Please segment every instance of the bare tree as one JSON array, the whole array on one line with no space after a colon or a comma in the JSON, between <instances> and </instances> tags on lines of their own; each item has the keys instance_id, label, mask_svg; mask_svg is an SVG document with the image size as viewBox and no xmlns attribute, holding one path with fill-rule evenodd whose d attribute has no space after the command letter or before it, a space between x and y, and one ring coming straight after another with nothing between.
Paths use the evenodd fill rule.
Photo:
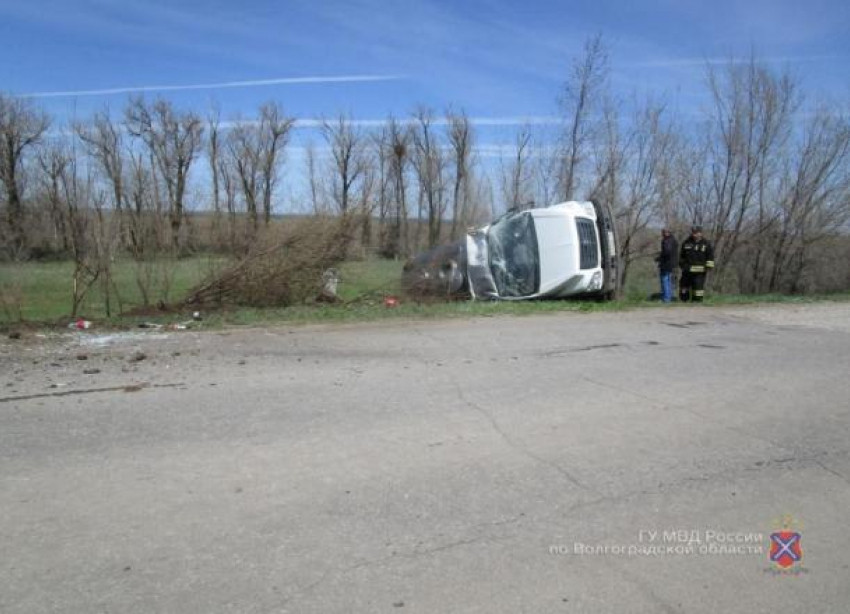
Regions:
<instances>
[{"instance_id":1,"label":"bare tree","mask_svg":"<svg viewBox=\"0 0 850 614\"><path fill-rule=\"evenodd\" d=\"M600 33L585 42L582 55L574 61L560 104L565 122L565 130L562 137L561 150L559 157L559 192L564 200L576 199L579 186L582 167L588 156L595 125L593 114L596 110L608 76L608 51Z\"/></svg>"},{"instance_id":2,"label":"bare tree","mask_svg":"<svg viewBox=\"0 0 850 614\"><path fill-rule=\"evenodd\" d=\"M518 210L533 207L534 203L532 182L533 176L533 168L530 157L531 139L532 137L530 127L525 125L516 134L511 156L507 164L503 162L501 166L501 190L506 209L511 210Z\"/></svg>"},{"instance_id":3,"label":"bare tree","mask_svg":"<svg viewBox=\"0 0 850 614\"><path fill-rule=\"evenodd\" d=\"M126 227L124 216L125 195L124 190L124 161L125 153L121 126L114 123L108 111L95 113L91 121L78 123L73 127L76 133L86 148L86 152L101 172L108 185L112 197L111 208L119 219L119 226L122 235L129 234L129 243L135 247L137 240L132 228L125 234Z\"/></svg>"},{"instance_id":4,"label":"bare tree","mask_svg":"<svg viewBox=\"0 0 850 614\"><path fill-rule=\"evenodd\" d=\"M392 230L389 224L389 218L392 206L392 150L388 125L383 126L371 136L371 146L376 185L375 204L378 214L378 239L380 252L386 256L395 255L391 247L392 241Z\"/></svg>"},{"instance_id":5,"label":"bare tree","mask_svg":"<svg viewBox=\"0 0 850 614\"><path fill-rule=\"evenodd\" d=\"M710 225L715 244L717 266L715 274L719 279L741 245L742 233L757 204L760 192L771 179L769 175L774 170L769 163L781 151L791 134L793 113L800 104L795 82L788 74L775 75L752 56L743 64L732 62L721 71L708 66L708 83L713 104L708 142L708 167L711 173L712 208L707 219L695 220Z\"/></svg>"},{"instance_id":6,"label":"bare tree","mask_svg":"<svg viewBox=\"0 0 850 614\"><path fill-rule=\"evenodd\" d=\"M405 257L410 255L410 243L408 217L409 213L408 202L408 174L411 158L411 133L410 129L400 124L395 118L391 117L386 122L386 146L388 150L385 154L389 161L389 181L391 188L393 223L391 229L387 234L383 250L386 256Z\"/></svg>"},{"instance_id":7,"label":"bare tree","mask_svg":"<svg viewBox=\"0 0 850 614\"><path fill-rule=\"evenodd\" d=\"M126 205L125 214L129 222L132 239L129 248L135 267L135 280L145 306L152 304L154 297L154 285L158 284L161 291L160 300L166 300L171 283L172 271L170 262L158 253L160 246L160 239L157 227L159 222L157 213L155 168L142 152L129 152L127 160L127 179L125 183Z\"/></svg>"},{"instance_id":8,"label":"bare tree","mask_svg":"<svg viewBox=\"0 0 850 614\"><path fill-rule=\"evenodd\" d=\"M222 191L228 218L228 242L231 253L235 253L244 251L244 246L240 246L237 240L237 208L238 180L232 167L228 162L226 158L222 157L219 161L218 168L218 172L221 182Z\"/></svg>"},{"instance_id":9,"label":"bare tree","mask_svg":"<svg viewBox=\"0 0 850 614\"><path fill-rule=\"evenodd\" d=\"M180 250L180 231L184 221L185 199L190 168L202 149L204 128L201 119L192 112L177 112L170 102L161 99L149 104L139 97L131 100L126 110L126 123L131 134L142 139L148 148L152 157L156 162L160 178L164 184L168 202L172 246L175 252Z\"/></svg>"},{"instance_id":10,"label":"bare tree","mask_svg":"<svg viewBox=\"0 0 850 614\"><path fill-rule=\"evenodd\" d=\"M447 206L446 199L446 161L438 137L433 128L433 113L427 109L419 109L414 116L414 128L412 132L412 139L414 147L414 165L418 182L420 203L424 203L427 211L428 221L428 246L433 247L439 242L444 214Z\"/></svg>"},{"instance_id":11,"label":"bare tree","mask_svg":"<svg viewBox=\"0 0 850 614\"><path fill-rule=\"evenodd\" d=\"M471 201L471 205L468 212L469 218L469 223L474 224L480 223L489 218L491 219L497 216L495 193L490 177L486 174L482 174L477 179L473 188L473 195Z\"/></svg>"},{"instance_id":12,"label":"bare tree","mask_svg":"<svg viewBox=\"0 0 850 614\"><path fill-rule=\"evenodd\" d=\"M90 210L92 197L95 191L94 182L90 169L83 172L79 169L77 150L73 145L58 141L50 144L42 153L40 163L49 186L49 191L56 205L65 208L63 217L66 222L66 236L68 249L73 265L72 273L71 316L76 318L89 291L100 278L102 271L102 263L94 243L94 226L91 222Z\"/></svg>"},{"instance_id":13,"label":"bare tree","mask_svg":"<svg viewBox=\"0 0 850 614\"><path fill-rule=\"evenodd\" d=\"M62 178L62 189L67 212L72 259L74 266L72 277L72 303L71 316L76 317L82 304L90 289L97 281L100 271L96 260L92 261L89 248L88 231L88 200L92 192L92 180L90 175L81 178L78 173L75 155L64 167Z\"/></svg>"},{"instance_id":14,"label":"bare tree","mask_svg":"<svg viewBox=\"0 0 850 614\"><path fill-rule=\"evenodd\" d=\"M85 215L87 233L74 236L74 255L75 263L73 311L77 310L82 299L95 282L99 282L106 317L113 315L113 299L117 301L117 306L120 311L122 301L113 277L113 262L123 240L125 187L123 166L124 161L120 131L105 113L95 114L92 123L85 125L79 124L74 128L94 164L86 164L84 191L80 192L77 152L75 146L66 152L59 153L58 176L64 183L65 200L69 203L69 220L78 224ZM95 184L93 174L100 170L108 188ZM132 253L136 256L139 246L139 237L133 233ZM80 211L80 204L85 205L85 211ZM82 289L78 284L82 280Z\"/></svg>"},{"instance_id":15,"label":"bare tree","mask_svg":"<svg viewBox=\"0 0 850 614\"><path fill-rule=\"evenodd\" d=\"M372 245L372 221L375 210L378 205L378 201L375 197L375 192L380 190L380 183L377 157L368 152L364 152L364 169L363 176L357 196L358 206L361 219L361 247L366 254Z\"/></svg>"},{"instance_id":16,"label":"bare tree","mask_svg":"<svg viewBox=\"0 0 850 614\"><path fill-rule=\"evenodd\" d=\"M597 182L592 194L593 200L608 204L615 213L618 231L621 266L620 280L621 288L625 285L631 265L637 259L649 255L656 243L645 231L653 220L664 215L665 201L674 190L673 161L675 157L673 128L666 122L664 105L651 101L636 105L632 120L624 127L616 107L611 103L606 104L604 115L604 133L600 143L601 151L597 153Z\"/></svg>"},{"instance_id":17,"label":"bare tree","mask_svg":"<svg viewBox=\"0 0 850 614\"><path fill-rule=\"evenodd\" d=\"M453 169L452 186L452 220L449 238L453 241L457 239L459 228L466 224L470 190L471 168L471 158L473 145L472 126L465 112L455 113L451 111L447 112L448 140L450 148L450 161Z\"/></svg>"},{"instance_id":18,"label":"bare tree","mask_svg":"<svg viewBox=\"0 0 850 614\"><path fill-rule=\"evenodd\" d=\"M6 219L10 232L10 246L17 257L25 250L27 243L24 227L24 213L21 176L26 154L31 148L37 144L50 125L49 117L42 111L36 108L27 99L15 98L0 94L0 184L5 195Z\"/></svg>"},{"instance_id":19,"label":"bare tree","mask_svg":"<svg viewBox=\"0 0 850 614\"><path fill-rule=\"evenodd\" d=\"M306 155L306 166L311 208L314 215L325 213L325 203L322 195L323 189L319 173L317 156L315 146L312 141L307 144L305 149Z\"/></svg>"},{"instance_id":20,"label":"bare tree","mask_svg":"<svg viewBox=\"0 0 850 614\"><path fill-rule=\"evenodd\" d=\"M259 133L256 125L250 122L240 120L235 122L228 134L227 144L228 158L228 166L233 170L234 178L237 183L244 202L251 234L255 235L259 225L259 204L262 198L260 191L262 186L261 175L261 149Z\"/></svg>"},{"instance_id":21,"label":"bare tree","mask_svg":"<svg viewBox=\"0 0 850 614\"><path fill-rule=\"evenodd\" d=\"M259 212L262 208L263 221L267 227L270 222L274 195L279 179L279 172L283 159L283 153L287 144L295 120L286 116L276 103L268 103L261 106L258 121L237 121L228 134L227 147L229 158L229 164L238 179L238 183L244 200L250 223L251 232L256 233L259 221Z\"/></svg>"},{"instance_id":22,"label":"bare tree","mask_svg":"<svg viewBox=\"0 0 850 614\"><path fill-rule=\"evenodd\" d=\"M533 200L543 206L547 206L560 201L559 176L560 147L557 143L559 135L553 135L550 130L532 130L530 141L533 145L535 155L530 158Z\"/></svg>"},{"instance_id":23,"label":"bare tree","mask_svg":"<svg viewBox=\"0 0 850 614\"><path fill-rule=\"evenodd\" d=\"M284 151L289 139L290 133L295 122L293 118L287 117L279 105L273 102L263 104L260 110L260 123L259 127L261 148L260 155L264 222L267 226L270 222L273 200L273 194L279 179L279 170L283 160Z\"/></svg>"},{"instance_id":24,"label":"bare tree","mask_svg":"<svg viewBox=\"0 0 850 614\"><path fill-rule=\"evenodd\" d=\"M680 187L677 200L668 202L663 216L672 226L683 230L694 223L709 219L713 204L709 143L704 139L685 139L674 160L676 182Z\"/></svg>"},{"instance_id":25,"label":"bare tree","mask_svg":"<svg viewBox=\"0 0 850 614\"><path fill-rule=\"evenodd\" d=\"M806 124L793 167L786 195L780 200L781 206L778 217L780 221L773 248L773 265L770 273L768 290L772 291L789 290L796 293L802 290L803 276L815 245L845 229L850 218L850 128L847 121L825 108L820 108Z\"/></svg>"},{"instance_id":26,"label":"bare tree","mask_svg":"<svg viewBox=\"0 0 850 614\"><path fill-rule=\"evenodd\" d=\"M62 184L69 164L68 155L65 148L59 143L50 143L38 152L38 163L40 170L40 180L48 205L53 228L55 241L59 245L65 254L69 254L71 246L69 233L67 227L67 218L63 196Z\"/></svg>"},{"instance_id":27,"label":"bare tree","mask_svg":"<svg viewBox=\"0 0 850 614\"><path fill-rule=\"evenodd\" d=\"M358 188L358 182L362 180L366 169L365 151L365 139L360 130L345 115L340 115L335 121L331 122L326 120L322 122L321 132L330 150L333 166L331 170L331 190L332 198L340 214L346 216L351 208L353 197Z\"/></svg>"},{"instance_id":28,"label":"bare tree","mask_svg":"<svg viewBox=\"0 0 850 614\"><path fill-rule=\"evenodd\" d=\"M210 169L213 212L213 232L217 242L220 238L222 216L221 197L221 180L220 175L221 145L220 113L216 106L209 114L207 118L207 159Z\"/></svg>"}]
</instances>

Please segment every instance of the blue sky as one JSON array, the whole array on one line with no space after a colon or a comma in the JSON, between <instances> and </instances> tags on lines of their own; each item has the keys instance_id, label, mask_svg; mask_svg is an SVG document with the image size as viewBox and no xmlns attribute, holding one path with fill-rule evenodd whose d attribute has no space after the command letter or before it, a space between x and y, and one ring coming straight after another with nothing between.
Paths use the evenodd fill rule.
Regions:
<instances>
[{"instance_id":1,"label":"blue sky","mask_svg":"<svg viewBox=\"0 0 850 614\"><path fill-rule=\"evenodd\" d=\"M787 66L804 81L806 88L840 101L850 100L850 3L840 0L777 1L763 0L654 0L634 2L584 1L313 0L217 2L146 0L0 0L0 33L3 60L0 64L0 89L19 94L69 92L169 86L173 87L263 81L252 85L162 91L179 105L205 110L214 99L226 117L239 113L249 117L260 102L275 98L295 117L316 117L344 112L363 120L405 115L420 103L441 110L450 104L474 116L510 121L518 118L551 116L571 60L586 38L600 31L611 48L613 88L620 94L664 96L679 109L689 112L700 107L705 61L745 55L752 46L764 60L779 67ZM128 93L42 97L38 102L59 117L103 107L121 107Z\"/></svg>"},{"instance_id":2,"label":"blue sky","mask_svg":"<svg viewBox=\"0 0 850 614\"><path fill-rule=\"evenodd\" d=\"M572 62L588 38L600 32L611 52L611 90L625 101L650 97L664 101L681 118L697 118L705 104L705 62L722 62L754 52L773 68L789 70L801 79L805 90L847 108L850 101L850 3L846 0L643 0L632 2L569 0L287 0L200 1L187 0L0 0L0 91L29 96L53 115L58 125L108 107L117 114L133 90L143 90L147 97L164 96L182 107L206 114L214 104L224 119L253 117L260 103L278 100L290 116L306 120L344 114L365 121L407 116L420 104L442 113L450 105L475 119L477 154L489 173L511 154L515 131L531 117L544 135L556 134L557 101ZM288 152L287 175L291 178L284 201L301 203L305 146L309 141L321 146L320 136L310 127L297 131Z\"/></svg>"}]
</instances>

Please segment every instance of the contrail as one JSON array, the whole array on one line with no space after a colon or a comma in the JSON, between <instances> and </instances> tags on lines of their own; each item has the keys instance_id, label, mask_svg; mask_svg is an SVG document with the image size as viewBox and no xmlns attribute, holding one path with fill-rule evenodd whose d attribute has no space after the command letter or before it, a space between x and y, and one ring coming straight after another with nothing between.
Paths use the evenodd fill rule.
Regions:
<instances>
[{"instance_id":1,"label":"contrail","mask_svg":"<svg viewBox=\"0 0 850 614\"><path fill-rule=\"evenodd\" d=\"M103 89L25 93L17 96L19 98L42 98L96 96L159 91L176 91L269 86L274 85L311 84L374 82L396 80L405 78L401 75L344 75L340 76L320 76L298 77L265 79L261 80L235 81L207 84L161 85L152 85Z\"/></svg>"}]
</instances>

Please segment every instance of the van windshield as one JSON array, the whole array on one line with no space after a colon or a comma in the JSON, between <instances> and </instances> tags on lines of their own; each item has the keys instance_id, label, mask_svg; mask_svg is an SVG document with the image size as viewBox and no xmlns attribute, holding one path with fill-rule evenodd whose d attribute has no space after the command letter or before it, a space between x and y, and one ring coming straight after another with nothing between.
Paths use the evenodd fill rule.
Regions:
<instances>
[{"instance_id":1,"label":"van windshield","mask_svg":"<svg viewBox=\"0 0 850 614\"><path fill-rule=\"evenodd\" d=\"M526 212L508 214L492 224L488 230L489 264L500 297L522 297L535 294L539 287L539 254L533 217Z\"/></svg>"}]
</instances>

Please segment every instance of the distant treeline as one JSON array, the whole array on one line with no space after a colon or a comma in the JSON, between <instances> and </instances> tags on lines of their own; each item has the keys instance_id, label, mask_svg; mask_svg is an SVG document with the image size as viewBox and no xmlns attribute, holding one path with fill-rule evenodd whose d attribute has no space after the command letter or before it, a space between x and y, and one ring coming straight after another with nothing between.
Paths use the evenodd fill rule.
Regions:
<instances>
[{"instance_id":1,"label":"distant treeline","mask_svg":"<svg viewBox=\"0 0 850 614\"><path fill-rule=\"evenodd\" d=\"M522 126L496 165L485 165L478 156L476 126L464 112L419 108L409 116L368 128L344 115L320 123L321 147L307 146L296 163L286 156L295 122L277 101L261 105L254 120L223 120L217 115L180 109L167 99L130 98L120 113L99 112L70 126L57 126L31 99L0 95L0 258L10 260L52 257L73 260L80 288L109 277L110 262L121 256L142 263L204 250L242 256L272 226L287 223L278 216L283 195L299 194L295 210L304 214L341 216L351 224L349 253L405 258L420 249L460 237L467 227L506 209L539 206L570 199L591 199L608 203L616 213L625 273L636 259L653 255L657 238L651 230L667 226L683 237L691 224L702 224L716 251L715 287L752 293L825 291L850 288L850 248L845 237L850 219L850 124L843 108L809 99L796 78L762 64L756 57L705 67L708 107L699 117L678 117L660 97L628 102L613 97L609 82L609 51L601 37L594 37L572 63L557 101L561 121L545 127ZM282 185L284 165L290 186Z\"/></svg>"}]
</instances>

